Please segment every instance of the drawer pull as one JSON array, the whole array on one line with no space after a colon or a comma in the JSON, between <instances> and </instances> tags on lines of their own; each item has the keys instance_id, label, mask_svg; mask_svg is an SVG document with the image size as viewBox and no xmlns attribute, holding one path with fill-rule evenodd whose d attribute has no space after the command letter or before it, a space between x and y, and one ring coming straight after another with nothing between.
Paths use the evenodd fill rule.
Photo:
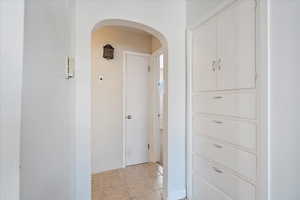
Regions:
<instances>
[{"instance_id":1,"label":"drawer pull","mask_svg":"<svg viewBox=\"0 0 300 200\"><path fill-rule=\"evenodd\" d=\"M215 167L212 167L213 170L218 173L221 174L224 172Z\"/></svg>"},{"instance_id":2,"label":"drawer pull","mask_svg":"<svg viewBox=\"0 0 300 200\"><path fill-rule=\"evenodd\" d=\"M222 99L224 97L220 96L216 96L212 98L216 99Z\"/></svg>"},{"instance_id":3,"label":"drawer pull","mask_svg":"<svg viewBox=\"0 0 300 200\"><path fill-rule=\"evenodd\" d=\"M215 147L220 149L224 147L218 144L213 144Z\"/></svg>"},{"instance_id":4,"label":"drawer pull","mask_svg":"<svg viewBox=\"0 0 300 200\"><path fill-rule=\"evenodd\" d=\"M223 122L222 121L214 120L213 122L217 124L222 124Z\"/></svg>"}]
</instances>

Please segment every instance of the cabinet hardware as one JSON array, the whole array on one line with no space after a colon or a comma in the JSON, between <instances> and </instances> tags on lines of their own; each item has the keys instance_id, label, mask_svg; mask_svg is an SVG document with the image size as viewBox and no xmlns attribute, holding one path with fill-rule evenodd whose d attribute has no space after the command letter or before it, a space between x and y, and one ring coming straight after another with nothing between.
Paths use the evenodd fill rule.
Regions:
<instances>
[{"instance_id":1,"label":"cabinet hardware","mask_svg":"<svg viewBox=\"0 0 300 200\"><path fill-rule=\"evenodd\" d=\"M212 167L212 169L216 172L221 174L222 173L224 172L215 167Z\"/></svg>"},{"instance_id":2,"label":"cabinet hardware","mask_svg":"<svg viewBox=\"0 0 300 200\"><path fill-rule=\"evenodd\" d=\"M219 57L218 62L218 69L220 72L221 68L221 59Z\"/></svg>"},{"instance_id":3,"label":"cabinet hardware","mask_svg":"<svg viewBox=\"0 0 300 200\"><path fill-rule=\"evenodd\" d=\"M212 62L212 71L215 72L216 70L215 66L216 62L215 60L213 61Z\"/></svg>"},{"instance_id":4,"label":"cabinet hardware","mask_svg":"<svg viewBox=\"0 0 300 200\"><path fill-rule=\"evenodd\" d=\"M224 147L218 144L213 144L214 147L215 145L215 147L220 149Z\"/></svg>"},{"instance_id":5,"label":"cabinet hardware","mask_svg":"<svg viewBox=\"0 0 300 200\"><path fill-rule=\"evenodd\" d=\"M216 96L212 98L216 99L222 99L224 97L220 96Z\"/></svg>"},{"instance_id":6,"label":"cabinet hardware","mask_svg":"<svg viewBox=\"0 0 300 200\"><path fill-rule=\"evenodd\" d=\"M218 124L222 124L223 122L222 121L214 120L213 122Z\"/></svg>"},{"instance_id":7,"label":"cabinet hardware","mask_svg":"<svg viewBox=\"0 0 300 200\"><path fill-rule=\"evenodd\" d=\"M126 119L132 119L132 115L128 115L127 114Z\"/></svg>"}]
</instances>

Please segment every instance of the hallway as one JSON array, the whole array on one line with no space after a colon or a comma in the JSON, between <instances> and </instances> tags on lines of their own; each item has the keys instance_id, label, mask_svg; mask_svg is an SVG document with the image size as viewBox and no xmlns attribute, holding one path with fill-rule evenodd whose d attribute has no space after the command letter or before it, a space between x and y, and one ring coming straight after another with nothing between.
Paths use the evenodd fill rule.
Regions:
<instances>
[{"instance_id":1,"label":"hallway","mask_svg":"<svg viewBox=\"0 0 300 200\"><path fill-rule=\"evenodd\" d=\"M162 200L163 175L163 171L162 167L155 163L146 163L144 164L136 165L121 169L114 170L105 172L104 173L94 174L92 178L92 192L93 200Z\"/></svg>"}]
</instances>

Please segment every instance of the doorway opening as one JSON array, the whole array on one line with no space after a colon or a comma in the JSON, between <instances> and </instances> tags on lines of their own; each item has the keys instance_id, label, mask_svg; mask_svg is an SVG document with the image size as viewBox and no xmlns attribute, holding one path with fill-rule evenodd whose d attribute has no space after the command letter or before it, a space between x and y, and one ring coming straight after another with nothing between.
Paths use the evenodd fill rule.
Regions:
<instances>
[{"instance_id":1,"label":"doorway opening","mask_svg":"<svg viewBox=\"0 0 300 200\"><path fill-rule=\"evenodd\" d=\"M92 55L92 134L91 139L92 169L92 200L101 198L130 199L135 198L154 199L163 197L165 192L163 181L165 174L163 168L166 151L166 138L163 133L166 122L164 115L166 108L166 87L165 82L166 76L166 45L160 39L150 32L141 28L117 24L105 24L94 29L92 33L91 51Z\"/></svg>"}]
</instances>

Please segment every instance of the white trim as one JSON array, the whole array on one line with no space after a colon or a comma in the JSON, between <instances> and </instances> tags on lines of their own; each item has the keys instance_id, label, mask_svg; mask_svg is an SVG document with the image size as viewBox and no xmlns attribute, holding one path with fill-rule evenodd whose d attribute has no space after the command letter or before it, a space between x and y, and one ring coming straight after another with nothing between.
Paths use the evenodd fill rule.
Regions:
<instances>
[{"instance_id":1,"label":"white trim","mask_svg":"<svg viewBox=\"0 0 300 200\"><path fill-rule=\"evenodd\" d=\"M157 82L155 81L159 80L160 73L160 69L159 65L157 71L153 70L151 70L152 76L152 81L154 81L152 86L154 87L155 91L154 90L155 94L154 102L152 102L154 107L154 109L151 114L154 114L154 116L151 115L152 118L153 116L153 120L157 121L157 119L158 109L160 105L156 103L158 102L156 98L159 98L159 96L157 96L157 90L156 92ZM161 145L156 143L157 140L153 141L150 140L150 145L153 147L155 146L156 148L150 148L150 154L151 154L153 159L151 160L149 161L154 162L160 162L161 154L165 150L160 148L160 152L157 151L157 147L156 145ZM158 57L158 60L160 55L163 55L165 60L165 48L162 47L152 53L151 56L151 65L153 65L152 68L154 67L154 59ZM159 121L157 125L157 123L153 123L152 130L153 130L154 138L158 135L160 135L160 130L157 126L161 125ZM163 141L159 141L161 142L166 143ZM153 72L157 72L158 73L153 73ZM154 158L153 157L153 155L155 155ZM163 94L166 95L166 93ZM165 119L166 118L162 119L165 120ZM156 132L159 131L159 133ZM159 153L160 155L157 154Z\"/></svg>"},{"instance_id":2,"label":"white trim","mask_svg":"<svg viewBox=\"0 0 300 200\"><path fill-rule=\"evenodd\" d=\"M258 119L259 123L259 129L257 135L260 136L258 145L258 170L257 187L258 191L257 200L270 200L269 191L269 135L270 137L269 128L269 90L268 92L269 84L269 62L268 58L269 42L269 25L268 21L269 17L269 0L256 0L257 5L256 10L256 64L258 76L258 84L257 89L258 93L259 109ZM199 19L199 23L189 27L187 30L187 103L187 196L189 200L192 200L192 111L192 103L191 99L192 95L191 87L192 81L192 36L193 31L206 21L220 12L227 7L240 0L227 0L205 16Z\"/></svg>"},{"instance_id":3,"label":"white trim","mask_svg":"<svg viewBox=\"0 0 300 200\"><path fill-rule=\"evenodd\" d=\"M269 6L268 4L269 0L257 0L256 19L257 27L256 33L257 37L256 46L256 61L258 77L258 99L260 107L259 108L259 114L258 118L260 131L259 129L258 134L260 142L257 150L258 152L258 165L259 171L257 185L257 189L259 189L257 199L260 200L265 200L269 199L269 174L269 136L270 136L268 123L269 124L269 66L269 62L268 58L269 50L268 46L269 44L268 38L269 40L269 25L268 20L269 18L268 13Z\"/></svg>"},{"instance_id":4,"label":"white trim","mask_svg":"<svg viewBox=\"0 0 300 200\"><path fill-rule=\"evenodd\" d=\"M127 165L126 150L127 145L126 142L127 137L126 126L126 87L126 63L127 55L133 55L138 56L149 57L152 55L150 54L142 53L130 51L124 51L123 54L123 68L122 72L123 76L123 80L122 101L122 136L123 154L123 167L124 169Z\"/></svg>"},{"instance_id":5,"label":"white trim","mask_svg":"<svg viewBox=\"0 0 300 200\"><path fill-rule=\"evenodd\" d=\"M126 52L123 52L123 59L122 76L123 80L122 81L122 136L123 154L123 168L127 167L126 166L126 137L127 139L126 132L126 122L125 118L126 114L126 96L125 98L126 90L126 57Z\"/></svg>"},{"instance_id":6,"label":"white trim","mask_svg":"<svg viewBox=\"0 0 300 200\"><path fill-rule=\"evenodd\" d=\"M192 199L192 30L188 29L186 34L187 36L186 42L187 48L187 91L186 114L186 132L187 134L186 139L186 143L187 161L186 166L187 170L186 174L187 186L186 188L187 194L188 199Z\"/></svg>"}]
</instances>

